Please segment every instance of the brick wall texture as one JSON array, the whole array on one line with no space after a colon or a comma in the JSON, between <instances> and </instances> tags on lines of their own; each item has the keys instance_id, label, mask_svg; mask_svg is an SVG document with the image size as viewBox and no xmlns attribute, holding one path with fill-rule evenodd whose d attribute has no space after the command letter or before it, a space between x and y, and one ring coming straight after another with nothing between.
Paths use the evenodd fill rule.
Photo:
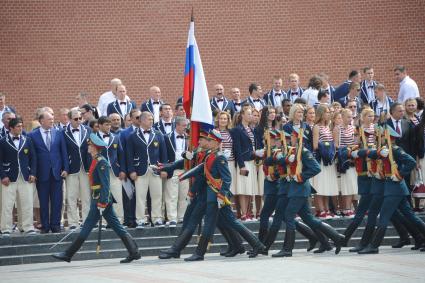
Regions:
<instances>
[{"instance_id":1,"label":"brick wall texture","mask_svg":"<svg viewBox=\"0 0 425 283\"><path fill-rule=\"evenodd\" d=\"M121 78L127 87L128 94L138 105L147 98L150 85L159 85L166 100L172 102L182 93L185 52L191 9L194 8L196 36L200 50L208 87L211 94L215 83L222 83L229 96L231 87L240 87L243 97L247 95L248 83L258 81L265 89L269 89L274 75L282 75L286 89L288 73L295 72L300 75L302 85L306 85L310 76L322 71L328 74L333 85L339 85L347 76L350 70L370 65L374 67L376 79L387 85L390 95L396 94L399 88L392 71L395 64L407 65L410 76L418 83L420 91L425 95L425 0L407 0L403 1L387 0L352 1L340 0L292 0L288 1L244 0L213 1L201 0L146 0L142 1L106 0L39 1L19 0L0 0L0 91L7 94L7 103L15 106L25 119L30 119L37 107L50 106L56 111L62 106L71 107L76 105L75 97L78 92L84 90L90 94L89 102L97 104L98 96L109 88L109 80L115 77Z\"/></svg>"}]
</instances>

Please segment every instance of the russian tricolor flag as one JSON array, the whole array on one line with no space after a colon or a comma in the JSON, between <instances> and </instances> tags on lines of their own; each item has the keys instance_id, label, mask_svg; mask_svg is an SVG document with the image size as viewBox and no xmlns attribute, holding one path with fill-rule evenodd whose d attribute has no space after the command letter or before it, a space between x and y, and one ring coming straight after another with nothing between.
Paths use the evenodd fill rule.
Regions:
<instances>
[{"instance_id":1,"label":"russian tricolor flag","mask_svg":"<svg viewBox=\"0 0 425 283\"><path fill-rule=\"evenodd\" d=\"M201 60L200 55L194 34L194 25L193 14L192 16L190 26L186 51L185 74L184 82L183 105L186 113L186 117L191 120L191 144L194 149L198 144L200 129L208 130L214 128L213 116L211 110L209 97Z\"/></svg>"}]
</instances>

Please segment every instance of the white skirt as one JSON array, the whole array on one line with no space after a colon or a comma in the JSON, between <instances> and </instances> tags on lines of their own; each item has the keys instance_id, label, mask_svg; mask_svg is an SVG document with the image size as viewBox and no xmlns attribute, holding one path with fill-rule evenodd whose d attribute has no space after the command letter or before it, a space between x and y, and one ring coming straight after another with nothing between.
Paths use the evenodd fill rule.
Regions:
<instances>
[{"instance_id":1,"label":"white skirt","mask_svg":"<svg viewBox=\"0 0 425 283\"><path fill-rule=\"evenodd\" d=\"M354 167L350 167L344 174L341 174L341 179L340 177L341 183L341 195L356 195L358 192L357 175L356 171Z\"/></svg>"},{"instance_id":2,"label":"white skirt","mask_svg":"<svg viewBox=\"0 0 425 283\"><path fill-rule=\"evenodd\" d=\"M337 174L335 166L331 165L332 166L324 166L322 161L321 163L321 172L317 175L315 176L314 181L314 185L313 185L316 191L318 196L336 196L340 193L338 191Z\"/></svg>"},{"instance_id":3,"label":"white skirt","mask_svg":"<svg viewBox=\"0 0 425 283\"><path fill-rule=\"evenodd\" d=\"M253 195L258 195L262 196L264 193L264 183L265 175L263 169L263 165L259 165L261 166L256 166L257 168L257 172L258 172L257 176L257 180L258 184L257 187L257 191L253 193L255 194Z\"/></svg>"},{"instance_id":4,"label":"white skirt","mask_svg":"<svg viewBox=\"0 0 425 283\"><path fill-rule=\"evenodd\" d=\"M247 195L252 196L258 189L257 190L258 185L257 176L256 165L255 167L254 161L245 161L245 168L250 171L249 172L248 176L244 176L239 173L240 169L238 165L236 172L236 195Z\"/></svg>"},{"instance_id":5,"label":"white skirt","mask_svg":"<svg viewBox=\"0 0 425 283\"><path fill-rule=\"evenodd\" d=\"M232 194L236 194L236 182L237 184L236 176L236 172L235 161L228 161L228 164L231 175L232 180L231 181L230 192L231 190Z\"/></svg>"}]
</instances>

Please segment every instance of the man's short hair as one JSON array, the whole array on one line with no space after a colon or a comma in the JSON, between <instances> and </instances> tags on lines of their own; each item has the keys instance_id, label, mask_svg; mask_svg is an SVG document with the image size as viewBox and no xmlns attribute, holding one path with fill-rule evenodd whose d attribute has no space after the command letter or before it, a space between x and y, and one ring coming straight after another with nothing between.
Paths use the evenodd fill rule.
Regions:
<instances>
[{"instance_id":1,"label":"man's short hair","mask_svg":"<svg viewBox=\"0 0 425 283\"><path fill-rule=\"evenodd\" d=\"M183 108L183 104L181 103L176 103L175 108L175 110L179 110L178 109L181 105Z\"/></svg>"},{"instance_id":2,"label":"man's short hair","mask_svg":"<svg viewBox=\"0 0 425 283\"><path fill-rule=\"evenodd\" d=\"M359 73L359 71L357 70L354 70L350 71L348 78L351 79L358 75Z\"/></svg>"},{"instance_id":3,"label":"man's short hair","mask_svg":"<svg viewBox=\"0 0 425 283\"><path fill-rule=\"evenodd\" d=\"M306 105L307 103L307 101L305 99L301 98L297 98L296 100L295 98L294 104L301 104Z\"/></svg>"},{"instance_id":4,"label":"man's short hair","mask_svg":"<svg viewBox=\"0 0 425 283\"><path fill-rule=\"evenodd\" d=\"M80 112L80 110L78 109L73 109L69 111L68 114L68 118L71 119L73 118L71 117L75 114L81 113Z\"/></svg>"},{"instance_id":5,"label":"man's short hair","mask_svg":"<svg viewBox=\"0 0 425 283\"><path fill-rule=\"evenodd\" d=\"M9 122L9 127L12 128L16 128L14 127L20 123L23 123L23 121L21 117L14 117L16 118L12 118Z\"/></svg>"},{"instance_id":6,"label":"man's short hair","mask_svg":"<svg viewBox=\"0 0 425 283\"><path fill-rule=\"evenodd\" d=\"M6 115L14 114L16 114L10 111L4 111L2 114L2 121L4 119Z\"/></svg>"},{"instance_id":7,"label":"man's short hair","mask_svg":"<svg viewBox=\"0 0 425 283\"><path fill-rule=\"evenodd\" d=\"M106 123L111 123L111 121L109 117L105 116L101 116L97 121L99 125L102 125Z\"/></svg>"},{"instance_id":8,"label":"man's short hair","mask_svg":"<svg viewBox=\"0 0 425 283\"><path fill-rule=\"evenodd\" d=\"M425 102L424 102L423 98L419 97L416 97L417 105L417 110L423 110L425 106Z\"/></svg>"},{"instance_id":9,"label":"man's short hair","mask_svg":"<svg viewBox=\"0 0 425 283\"><path fill-rule=\"evenodd\" d=\"M93 114L94 110L93 107L89 104L85 104L79 108L82 109L83 109L88 112L91 111Z\"/></svg>"},{"instance_id":10,"label":"man's short hair","mask_svg":"<svg viewBox=\"0 0 425 283\"><path fill-rule=\"evenodd\" d=\"M396 67L395 65L394 72L397 71L401 71L399 72L404 73L406 71L406 67L402 65L397 65Z\"/></svg>"},{"instance_id":11,"label":"man's short hair","mask_svg":"<svg viewBox=\"0 0 425 283\"><path fill-rule=\"evenodd\" d=\"M324 97L328 95L329 95L329 91L326 89L320 89L318 95L318 99L319 101Z\"/></svg>"},{"instance_id":12,"label":"man's short hair","mask_svg":"<svg viewBox=\"0 0 425 283\"><path fill-rule=\"evenodd\" d=\"M377 90L381 90L385 91L385 86L383 84L379 83L375 86L375 92Z\"/></svg>"},{"instance_id":13,"label":"man's short hair","mask_svg":"<svg viewBox=\"0 0 425 283\"><path fill-rule=\"evenodd\" d=\"M360 88L360 84L356 82L352 82L351 84L350 82L349 91L351 91L352 89L356 89L356 90Z\"/></svg>"},{"instance_id":14,"label":"man's short hair","mask_svg":"<svg viewBox=\"0 0 425 283\"><path fill-rule=\"evenodd\" d=\"M257 91L258 89L258 84L256 83L251 83L249 86L249 93L251 94L254 92L252 91Z\"/></svg>"},{"instance_id":15,"label":"man's short hair","mask_svg":"<svg viewBox=\"0 0 425 283\"><path fill-rule=\"evenodd\" d=\"M183 122L187 123L188 121L185 117L177 116L175 119L175 123L178 124L183 123Z\"/></svg>"},{"instance_id":16,"label":"man's short hair","mask_svg":"<svg viewBox=\"0 0 425 283\"><path fill-rule=\"evenodd\" d=\"M0 93L0 97L5 97L6 96L5 93L1 92Z\"/></svg>"},{"instance_id":17,"label":"man's short hair","mask_svg":"<svg viewBox=\"0 0 425 283\"><path fill-rule=\"evenodd\" d=\"M401 106L403 106L403 104L399 102L394 102L390 107L390 114L394 114L393 113L396 107Z\"/></svg>"},{"instance_id":18,"label":"man's short hair","mask_svg":"<svg viewBox=\"0 0 425 283\"><path fill-rule=\"evenodd\" d=\"M162 105L161 103L159 110L162 111L164 106L170 106L171 110L172 109L171 104L167 103L163 103Z\"/></svg>"},{"instance_id":19,"label":"man's short hair","mask_svg":"<svg viewBox=\"0 0 425 283\"><path fill-rule=\"evenodd\" d=\"M365 73L370 70L374 68L370 66L367 66L363 68L363 73Z\"/></svg>"},{"instance_id":20,"label":"man's short hair","mask_svg":"<svg viewBox=\"0 0 425 283\"><path fill-rule=\"evenodd\" d=\"M133 119L134 114L137 113L141 113L141 110L139 109L132 109L129 114L131 119L132 117Z\"/></svg>"}]
</instances>

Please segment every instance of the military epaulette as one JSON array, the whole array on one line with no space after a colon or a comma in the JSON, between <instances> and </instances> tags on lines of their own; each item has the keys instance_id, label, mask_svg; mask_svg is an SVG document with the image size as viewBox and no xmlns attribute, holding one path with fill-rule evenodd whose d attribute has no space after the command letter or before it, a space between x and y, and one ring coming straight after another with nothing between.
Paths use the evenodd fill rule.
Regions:
<instances>
[{"instance_id":1,"label":"military epaulette","mask_svg":"<svg viewBox=\"0 0 425 283\"><path fill-rule=\"evenodd\" d=\"M100 161L104 159L102 156L98 156L96 157L97 161Z\"/></svg>"}]
</instances>

